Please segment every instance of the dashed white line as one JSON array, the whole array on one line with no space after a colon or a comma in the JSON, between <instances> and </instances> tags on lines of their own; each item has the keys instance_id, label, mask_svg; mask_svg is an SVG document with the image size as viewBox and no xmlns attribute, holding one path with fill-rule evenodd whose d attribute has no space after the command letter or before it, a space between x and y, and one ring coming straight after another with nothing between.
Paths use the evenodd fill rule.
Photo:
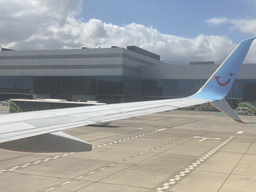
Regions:
<instances>
[{"instance_id":1,"label":"dashed white line","mask_svg":"<svg viewBox=\"0 0 256 192\"><path fill-rule=\"evenodd\" d=\"M32 163L33 164L35 165L41 162L41 160L39 160Z\"/></svg>"},{"instance_id":2,"label":"dashed white line","mask_svg":"<svg viewBox=\"0 0 256 192\"><path fill-rule=\"evenodd\" d=\"M158 192L162 192L170 187L169 185L171 185L175 184L175 180L177 181L181 179L181 177L187 176L186 175L186 173L188 173L195 168L200 164L206 159L216 152L217 152L219 148L220 148L226 144L234 138L232 135L231 137L230 137L216 147L200 158L193 163L191 163L193 164L187 167L189 168L185 168L183 172L182 170L180 173L180 175L175 175L174 178L169 180L171 182L167 183L164 183L162 188L157 188L156 191Z\"/></svg>"},{"instance_id":3,"label":"dashed white line","mask_svg":"<svg viewBox=\"0 0 256 192\"><path fill-rule=\"evenodd\" d=\"M55 189L55 187L51 187L53 188L50 188L44 191L47 192Z\"/></svg>"},{"instance_id":4,"label":"dashed white line","mask_svg":"<svg viewBox=\"0 0 256 192\"><path fill-rule=\"evenodd\" d=\"M19 167L21 166L14 166L16 167L11 167L13 168L7 170L12 171L18 168Z\"/></svg>"},{"instance_id":5,"label":"dashed white line","mask_svg":"<svg viewBox=\"0 0 256 192\"><path fill-rule=\"evenodd\" d=\"M188 169L183 172L181 172L179 176L178 174L175 179L168 183L164 184L164 187L160 189L168 189L170 184L174 184L175 182L175 180L179 180L182 178L179 178L185 176L185 174L191 170ZM136 157L145 153L145 152L149 152L150 150L146 150L148 151L142 152L131 157L126 158L127 161L134 157ZM158 146L152 149L151 150L154 150L164 146L165 145L160 145L162 146ZM86 175L91 175L97 172L97 170L89 173ZM103 168L98 169L98 171L102 171L106 169L106 167L101 167ZM60 185L65 185L70 183L70 181L65 182ZM53 187L49 189L44 192L49 191L55 189L55 187ZM116 163L118 164L124 162L124 160L121 160ZM115 163L111 163L113 164L108 165L108 167L111 167L115 165ZM77 180L83 178L83 176L80 176L75 179ZM53 157L53 159L56 159L60 157L60 155ZM47 161L51 159L52 158L48 158L42 161ZM114 143L121 142L122 140L117 140L119 141L112 142ZM69 155L67 154L62 154L63 157ZM134 137L130 137L132 138L126 138L128 139L127 140L134 138ZM39 161L33 163L36 163L41 162L41 160ZM105 146L108 144L104 144L103 146ZM125 141L127 139L122 139ZM139 135L140 138L142 136L140 135ZM97 147L102 146L102 145L101 145L100 145ZM136 137L139 138L137 137L139 136L134 136ZM109 144L113 144L111 143L109 143ZM145 136L144 134L143 136ZM171 141L170 143L172 143Z\"/></svg>"},{"instance_id":6,"label":"dashed white line","mask_svg":"<svg viewBox=\"0 0 256 192\"><path fill-rule=\"evenodd\" d=\"M245 131L238 131L237 134L241 134Z\"/></svg>"},{"instance_id":7,"label":"dashed white line","mask_svg":"<svg viewBox=\"0 0 256 192\"><path fill-rule=\"evenodd\" d=\"M29 165L31 165L31 163L27 163L22 166L20 166L24 168L27 167Z\"/></svg>"},{"instance_id":8,"label":"dashed white line","mask_svg":"<svg viewBox=\"0 0 256 192\"><path fill-rule=\"evenodd\" d=\"M53 159L56 159L60 157L60 155L53 157Z\"/></svg>"},{"instance_id":9,"label":"dashed white line","mask_svg":"<svg viewBox=\"0 0 256 192\"><path fill-rule=\"evenodd\" d=\"M61 184L61 185L65 185L70 183L70 181L68 181L66 182Z\"/></svg>"},{"instance_id":10,"label":"dashed white line","mask_svg":"<svg viewBox=\"0 0 256 192\"><path fill-rule=\"evenodd\" d=\"M82 176L75 178L78 180L84 177Z\"/></svg>"},{"instance_id":11,"label":"dashed white line","mask_svg":"<svg viewBox=\"0 0 256 192\"><path fill-rule=\"evenodd\" d=\"M49 161L51 158L47 158L42 161L46 162Z\"/></svg>"}]
</instances>

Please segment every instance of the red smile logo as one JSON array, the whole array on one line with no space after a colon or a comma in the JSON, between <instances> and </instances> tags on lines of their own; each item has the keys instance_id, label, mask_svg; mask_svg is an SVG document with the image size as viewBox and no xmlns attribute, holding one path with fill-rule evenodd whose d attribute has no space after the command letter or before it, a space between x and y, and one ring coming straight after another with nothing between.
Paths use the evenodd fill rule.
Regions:
<instances>
[{"instance_id":1,"label":"red smile logo","mask_svg":"<svg viewBox=\"0 0 256 192\"><path fill-rule=\"evenodd\" d=\"M215 79L216 77L217 83L221 86L226 86L230 81L230 79L228 79L225 83L221 83L219 80L220 76L216 76ZM230 76L234 75L232 74L234 73L230 73Z\"/></svg>"}]
</instances>

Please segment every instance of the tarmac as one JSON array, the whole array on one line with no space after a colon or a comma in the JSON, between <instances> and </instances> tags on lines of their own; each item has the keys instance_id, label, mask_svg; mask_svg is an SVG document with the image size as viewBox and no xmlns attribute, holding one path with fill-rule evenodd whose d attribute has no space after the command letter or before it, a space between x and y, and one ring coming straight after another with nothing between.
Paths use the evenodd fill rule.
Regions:
<instances>
[{"instance_id":1,"label":"tarmac","mask_svg":"<svg viewBox=\"0 0 256 192\"><path fill-rule=\"evenodd\" d=\"M181 110L171 111L110 122L109 126L87 126L66 130L66 133L92 143L94 148L91 152L61 153L32 153L11 151L0 149L0 191L11 192L21 191L26 192L74 192L93 192L97 191L112 192L237 192L255 192L256 188L256 116L240 116L246 124L236 122L220 112L208 112ZM0 113L8 112L8 108L1 106Z\"/></svg>"}]
</instances>

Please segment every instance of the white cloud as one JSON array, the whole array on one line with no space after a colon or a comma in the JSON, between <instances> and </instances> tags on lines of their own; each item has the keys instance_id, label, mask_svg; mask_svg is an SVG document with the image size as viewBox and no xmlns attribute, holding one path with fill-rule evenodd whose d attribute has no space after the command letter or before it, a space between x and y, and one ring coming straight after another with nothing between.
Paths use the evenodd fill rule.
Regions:
<instances>
[{"instance_id":1,"label":"white cloud","mask_svg":"<svg viewBox=\"0 0 256 192\"><path fill-rule=\"evenodd\" d=\"M212 24L217 25L225 23L229 22L228 21L228 19L224 17L220 18L211 18L205 21L206 22Z\"/></svg>"},{"instance_id":2,"label":"white cloud","mask_svg":"<svg viewBox=\"0 0 256 192\"><path fill-rule=\"evenodd\" d=\"M205 20L205 22L210 24L217 25L225 24L229 24L231 25L231 29L237 29L241 31L243 33L250 33L254 35L256 35L256 19L228 19L224 17L222 18L211 18L207 20Z\"/></svg>"},{"instance_id":3,"label":"white cloud","mask_svg":"<svg viewBox=\"0 0 256 192\"><path fill-rule=\"evenodd\" d=\"M57 0L46 0L42 1L28 0L19 1L9 0L2 0L0 4L0 32L1 36L0 43L3 47L20 50L47 49L80 48L83 46L94 48L99 46L104 47L109 47L113 45L124 47L131 45L135 45L161 55L161 59L182 60L213 60L217 61L224 60L226 56L230 53L235 46L230 39L225 37L200 35L194 38L187 38L161 33L156 29L151 26L146 26L135 23L131 23L127 25L119 26L109 23L105 23L100 20L94 19L84 22L75 17L80 13L81 1ZM221 21L212 20L212 22L221 23Z\"/></svg>"},{"instance_id":4,"label":"white cloud","mask_svg":"<svg viewBox=\"0 0 256 192\"><path fill-rule=\"evenodd\" d=\"M232 27L238 29L242 32L245 33L250 33L254 35L256 35L256 19L252 19L248 20L244 19L233 19L231 21L230 19L230 23L234 26Z\"/></svg>"}]
</instances>

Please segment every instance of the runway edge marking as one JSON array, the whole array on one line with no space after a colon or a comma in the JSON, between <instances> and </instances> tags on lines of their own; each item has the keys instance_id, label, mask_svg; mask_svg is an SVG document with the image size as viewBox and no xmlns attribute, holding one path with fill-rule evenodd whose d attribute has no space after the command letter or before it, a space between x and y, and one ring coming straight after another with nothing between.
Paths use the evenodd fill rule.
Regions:
<instances>
[{"instance_id":1,"label":"runway edge marking","mask_svg":"<svg viewBox=\"0 0 256 192\"><path fill-rule=\"evenodd\" d=\"M195 169L195 168L206 160L212 155L227 144L229 142L236 137L232 136L230 136L229 138L222 142L218 145L207 152L200 158L199 158L194 162L186 168L184 170L180 171L180 173L174 176L174 178L169 179L169 182L164 183L162 187L155 190L158 192L163 192L170 188L173 185L178 181L185 177L188 173Z\"/></svg>"}]
</instances>

